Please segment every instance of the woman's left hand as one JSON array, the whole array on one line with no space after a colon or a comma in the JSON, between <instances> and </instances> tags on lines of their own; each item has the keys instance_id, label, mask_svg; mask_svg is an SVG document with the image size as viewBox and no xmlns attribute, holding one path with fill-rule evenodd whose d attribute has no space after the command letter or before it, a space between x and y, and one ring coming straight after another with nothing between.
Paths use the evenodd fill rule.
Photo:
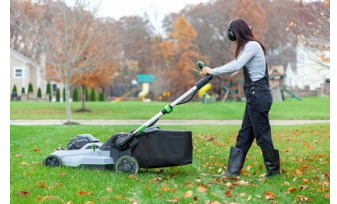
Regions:
<instances>
[{"instance_id":1,"label":"woman's left hand","mask_svg":"<svg viewBox=\"0 0 337 204\"><path fill-rule=\"evenodd\" d=\"M210 67L204 67L200 72L200 74L199 75L203 77L207 75L207 74L211 74L212 70Z\"/></svg>"}]
</instances>

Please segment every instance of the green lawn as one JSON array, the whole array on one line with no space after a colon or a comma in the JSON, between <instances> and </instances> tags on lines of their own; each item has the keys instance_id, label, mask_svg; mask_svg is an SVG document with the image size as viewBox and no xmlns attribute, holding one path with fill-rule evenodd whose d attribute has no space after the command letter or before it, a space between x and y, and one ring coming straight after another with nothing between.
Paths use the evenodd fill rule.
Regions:
<instances>
[{"instance_id":1,"label":"green lawn","mask_svg":"<svg viewBox=\"0 0 337 204\"><path fill-rule=\"evenodd\" d=\"M282 175L267 179L263 184L257 180L265 171L260 149L254 143L248 154L242 175L234 180L217 179L211 176L225 171L230 146L234 144L239 126L162 126L161 129L185 129L193 131L193 164L178 167L150 169L143 169L136 175L105 171L65 168L48 168L41 165L44 157L53 152L56 147L60 146L65 147L70 139L81 133L90 133L104 142L114 133L132 131L137 126L10 126L10 195L11 203L116 203L243 203L292 203L302 200L310 199L312 203L330 203L330 124L324 125L286 126L272 126L274 146L280 151ZM192 114L205 113L217 110L223 112L217 113L223 117L236 115L241 116L241 114L233 113L231 107L241 111L243 103L235 103L204 105L193 103L184 107L199 108L204 107L208 111L198 110ZM310 99L301 102L293 101L275 104L273 116L281 115L276 112L286 103L294 104L309 103ZM129 103L112 104L108 106L110 114L105 114L101 117L106 118L117 109L112 107L125 105L134 108L136 103ZM89 103L88 107L101 112L92 114L97 116L108 108L101 108L94 103ZM302 118L310 118L314 112L307 108L308 113L301 113ZM147 107L160 108L163 104L159 103L143 104ZM27 103L11 103L11 114L15 106L22 104L28 107ZM41 103L40 109L45 110L51 104ZM322 108L322 118L328 118L326 109ZM62 112L60 104L52 104L59 107L55 110ZM325 107L329 103L322 98L322 103ZM176 113L188 111L182 107ZM40 117L46 117L47 113L41 112ZM123 114L117 113L118 117L123 118ZM12 116L20 116L16 111ZM52 117L62 117L61 113ZM133 112L128 111L128 115L129 118ZM25 117L28 117L28 113L24 113Z\"/></svg>"},{"instance_id":2,"label":"green lawn","mask_svg":"<svg viewBox=\"0 0 337 204\"><path fill-rule=\"evenodd\" d=\"M75 111L81 108L81 102L76 102L71 103L72 115L72 119L149 119L165 107L164 106L171 102L157 102L145 103L137 101L125 101L121 102L87 102L85 106L93 112L87 113L79 113ZM283 102L274 102L270 114L270 119L274 120L295 119L330 119L330 97L308 97L301 101L291 98ZM224 119L241 120L245 106L245 102L227 102L223 103L219 102L211 104L203 104L200 102L192 102L175 107L173 113L165 116L165 119ZM55 102L57 103L47 102L10 102L10 120L21 119L65 119L66 115L65 110L65 103Z\"/></svg>"}]
</instances>

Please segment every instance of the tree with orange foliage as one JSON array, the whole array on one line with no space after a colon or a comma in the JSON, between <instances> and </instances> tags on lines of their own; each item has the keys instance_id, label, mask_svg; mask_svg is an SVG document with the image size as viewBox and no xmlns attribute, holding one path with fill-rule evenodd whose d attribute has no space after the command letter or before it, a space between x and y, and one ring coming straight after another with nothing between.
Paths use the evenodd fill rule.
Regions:
<instances>
[{"instance_id":1,"label":"tree with orange foliage","mask_svg":"<svg viewBox=\"0 0 337 204\"><path fill-rule=\"evenodd\" d=\"M192 71L193 71L194 66L198 60L207 60L200 54L198 46L194 42L195 37L196 39L197 34L192 25L183 17L179 17L175 22L173 26L174 32L168 33L169 39L162 42L161 47L164 58L164 62L166 69L166 73L167 77L170 81L171 88L171 92L175 93L175 95L179 95L184 92L189 88L195 84L195 78Z\"/></svg>"}]
</instances>

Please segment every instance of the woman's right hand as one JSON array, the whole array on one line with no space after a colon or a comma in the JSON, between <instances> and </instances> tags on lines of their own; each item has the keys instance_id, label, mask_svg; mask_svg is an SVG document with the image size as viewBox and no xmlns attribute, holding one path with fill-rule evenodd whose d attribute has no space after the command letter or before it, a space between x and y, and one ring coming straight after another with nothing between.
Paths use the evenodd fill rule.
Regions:
<instances>
[{"instance_id":1,"label":"woman's right hand","mask_svg":"<svg viewBox=\"0 0 337 204\"><path fill-rule=\"evenodd\" d=\"M207 74L211 74L212 70L210 67L205 67L200 71L199 75L203 77L207 75Z\"/></svg>"}]
</instances>

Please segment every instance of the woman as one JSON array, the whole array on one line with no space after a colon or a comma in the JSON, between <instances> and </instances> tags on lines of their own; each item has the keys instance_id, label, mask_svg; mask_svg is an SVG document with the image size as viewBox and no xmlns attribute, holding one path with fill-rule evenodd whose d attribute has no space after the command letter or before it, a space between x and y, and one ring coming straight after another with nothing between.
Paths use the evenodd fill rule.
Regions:
<instances>
[{"instance_id":1,"label":"woman","mask_svg":"<svg viewBox=\"0 0 337 204\"><path fill-rule=\"evenodd\" d=\"M235 147L231 147L229 157L227 171L220 176L227 176L231 177L239 175L244 164L245 158L255 138L258 146L261 148L267 172L265 177L271 176L276 174L280 174L280 162L278 150L274 148L271 136L271 130L269 120L269 113L272 103L272 97L270 91L268 79L268 71L265 57L266 51L264 45L255 38L251 29L243 19L235 19L228 24L227 31L228 38L236 43L235 58L234 60L220 67L212 69L208 67L204 67L200 73L201 77L207 74L216 75L231 73L243 69L244 79L244 92L246 99L246 105L241 128L238 133Z\"/></svg>"}]
</instances>

